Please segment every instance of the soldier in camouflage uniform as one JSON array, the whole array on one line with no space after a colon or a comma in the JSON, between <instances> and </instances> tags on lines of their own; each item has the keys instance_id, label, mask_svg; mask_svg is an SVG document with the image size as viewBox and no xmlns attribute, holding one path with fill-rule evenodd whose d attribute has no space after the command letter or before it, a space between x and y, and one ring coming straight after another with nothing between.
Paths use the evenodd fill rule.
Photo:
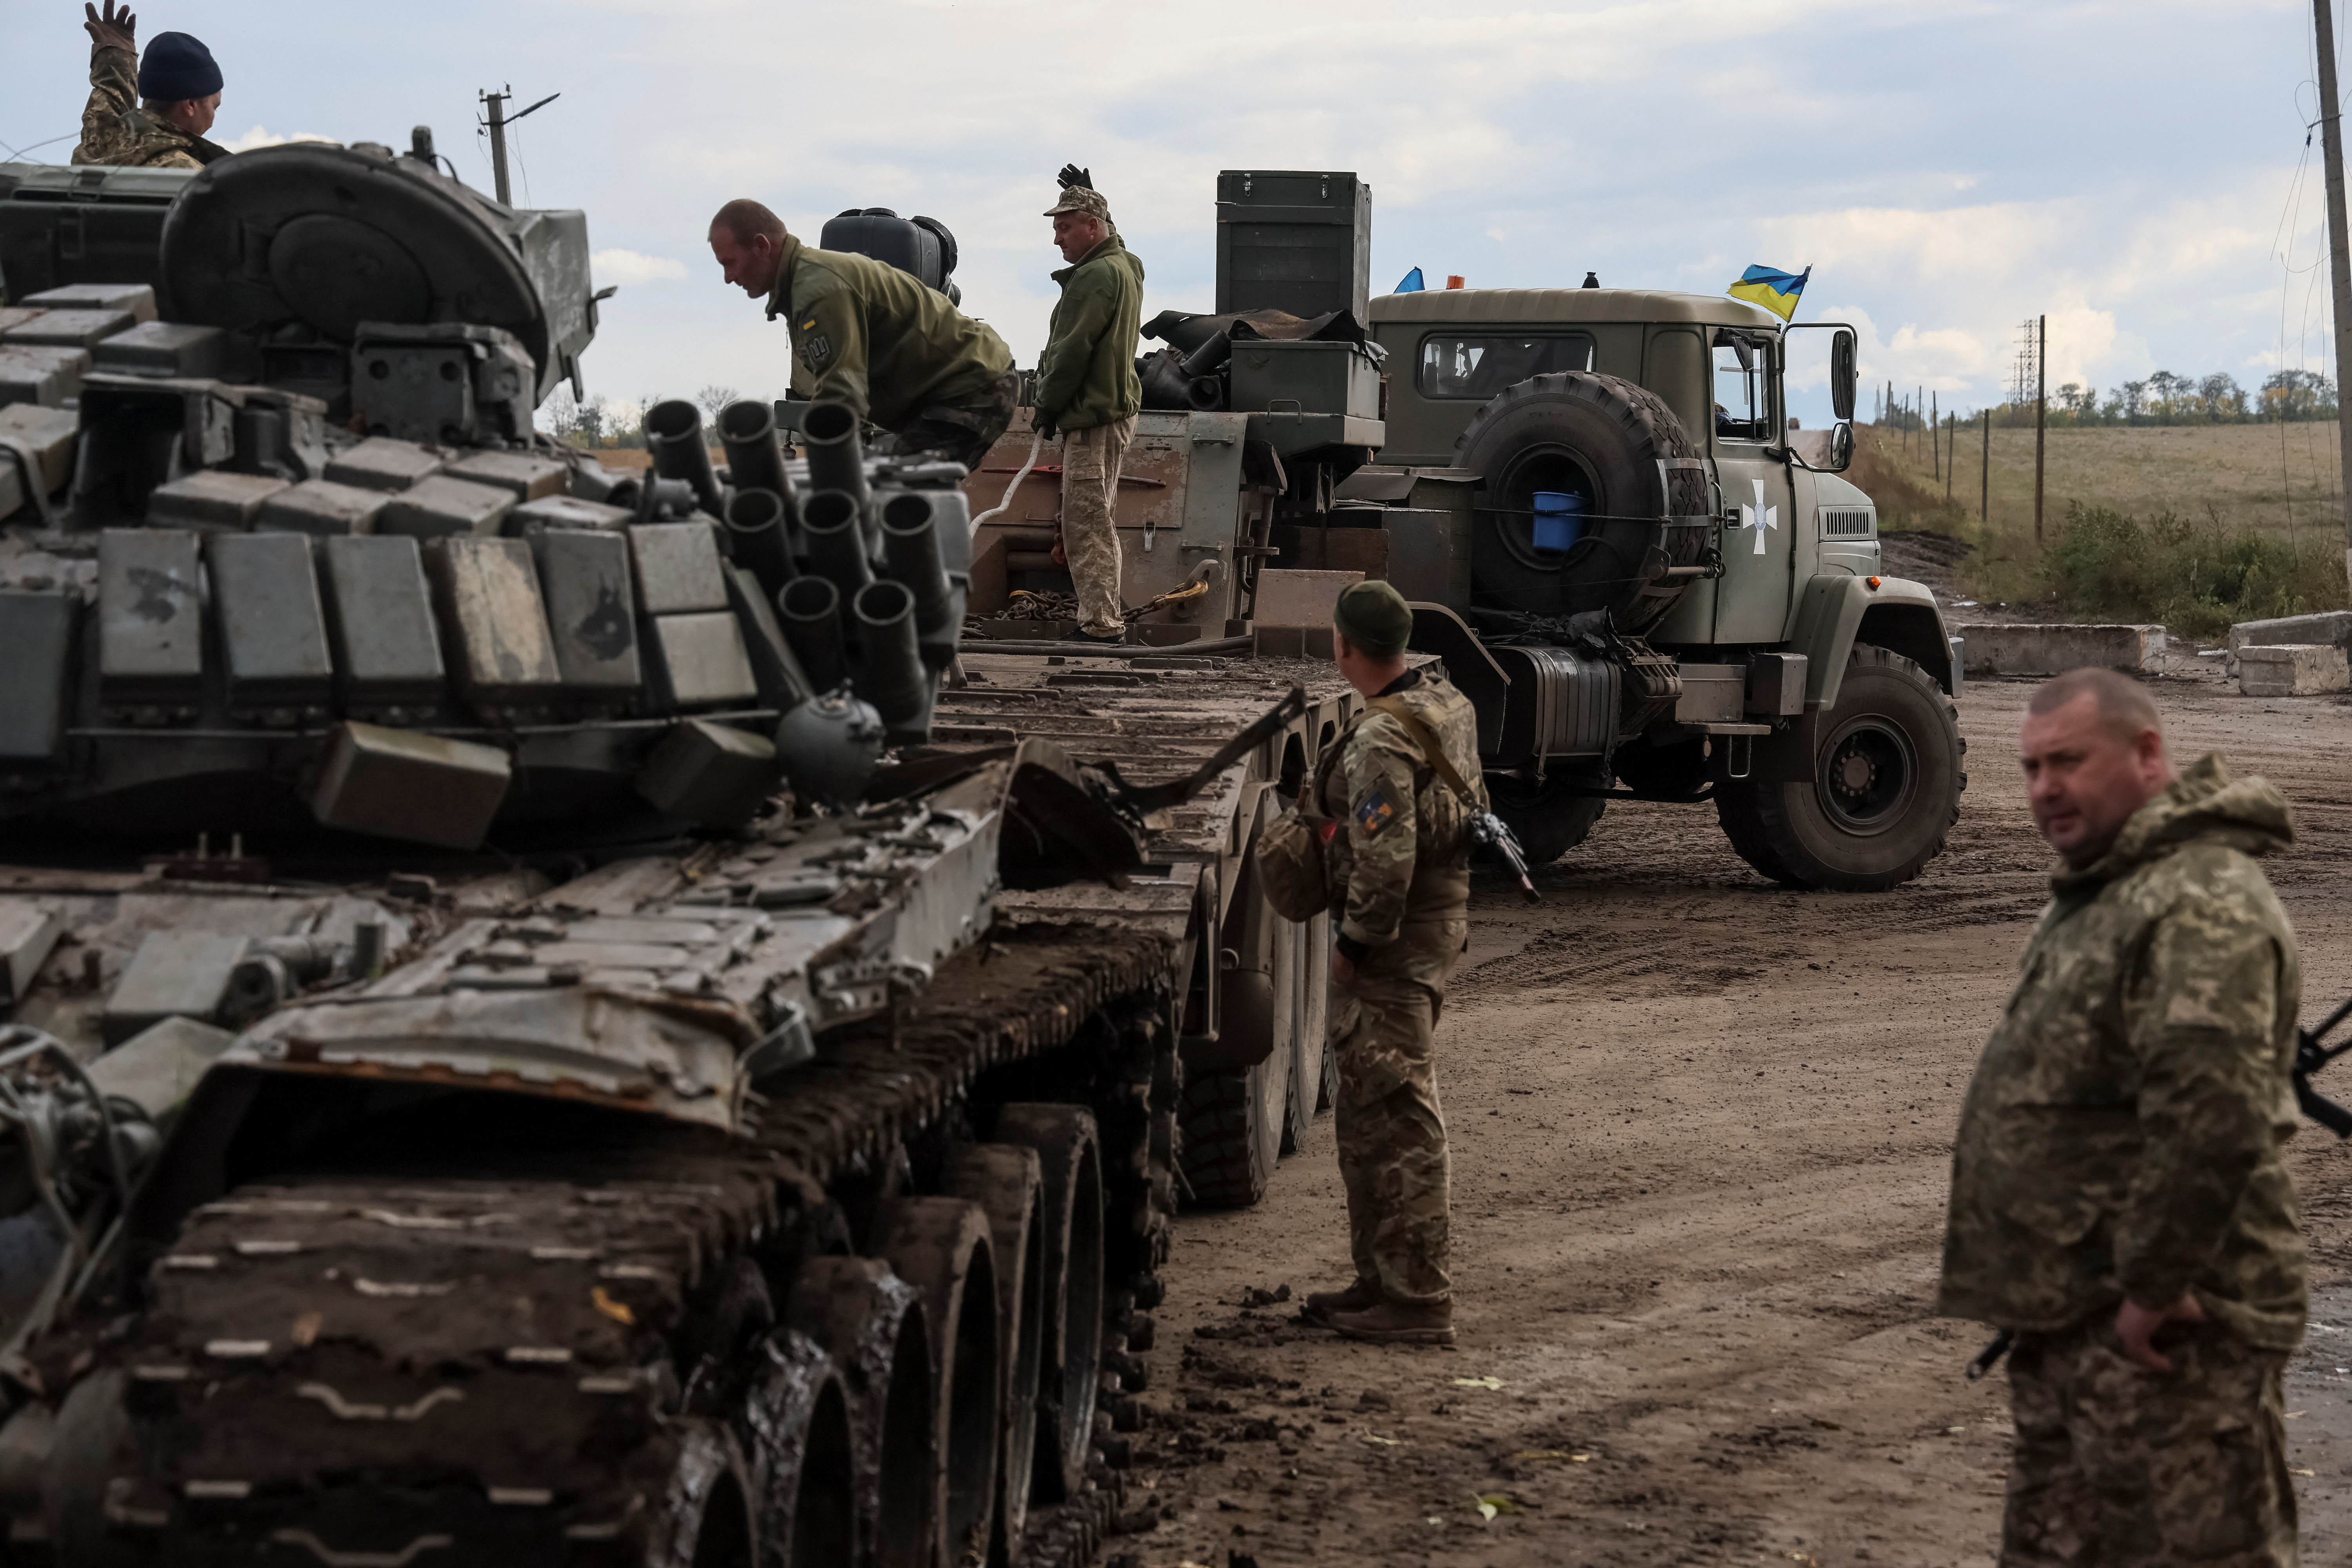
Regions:
<instances>
[{"instance_id":1,"label":"soldier in camouflage uniform","mask_svg":"<svg viewBox=\"0 0 2352 1568\"><path fill-rule=\"evenodd\" d=\"M1055 244L1071 266L1052 274L1062 288L1038 367L1034 415L1038 431L1064 434L1064 486L1059 549L1070 569L1080 610L1076 640L1115 644L1126 642L1120 552L1115 530L1117 489L1123 456L1137 428L1141 386L1135 368L1144 269L1113 229L1107 200L1088 184L1072 184L1045 216L1054 220Z\"/></svg>"},{"instance_id":2,"label":"soldier in camouflage uniform","mask_svg":"<svg viewBox=\"0 0 2352 1568\"><path fill-rule=\"evenodd\" d=\"M2254 858L2292 841L2286 802L2263 779L2234 780L2218 753L2173 776L2154 706L2138 685L2112 671L2077 671L2045 685L2031 704L2021 743L2036 824L2064 859L2023 960L2021 978L1969 1084L1957 1142L1938 1311L2015 1331L2011 1373L2016 1439L2007 1483L2003 1568L2195 1564L2288 1568L2296 1562L2295 1502L2284 1457L2282 1370L2305 1322L2305 1253L2282 1147L2295 1127L2291 1076L2300 979L2293 931Z\"/></svg>"},{"instance_id":3,"label":"soldier in camouflage uniform","mask_svg":"<svg viewBox=\"0 0 2352 1568\"><path fill-rule=\"evenodd\" d=\"M708 237L727 281L766 301L768 318L786 320L795 362L793 387L813 398L845 404L861 417L895 433L908 450L940 450L972 468L1006 428L1017 406L1018 384L1008 348L987 324L960 313L942 294L886 262L804 246L772 210L756 202L737 199L724 205L712 221Z\"/></svg>"},{"instance_id":4,"label":"soldier in camouflage uniform","mask_svg":"<svg viewBox=\"0 0 2352 1568\"><path fill-rule=\"evenodd\" d=\"M223 84L220 70L205 45L186 34L167 31L152 40L143 61L137 51L134 14L107 0L104 14L86 3L86 27L93 40L90 73L92 90L84 110L82 139L71 156L71 163L196 170L227 154L227 150L206 139L219 107Z\"/></svg>"},{"instance_id":5,"label":"soldier in camouflage uniform","mask_svg":"<svg viewBox=\"0 0 2352 1568\"><path fill-rule=\"evenodd\" d=\"M1437 674L1403 666L1412 617L1402 597L1385 582L1365 582L1344 590L1335 609L1335 662L1368 704L1325 756L1301 799L1301 809L1328 824L1328 879L1339 929L1332 962L1329 1026L1339 1076L1334 1121L1357 1279L1346 1290L1311 1294L1306 1314L1349 1337L1380 1342L1452 1343L1447 1148L1435 1073L1433 1035L1447 981L1467 942L1471 815L1486 806L1473 705ZM1429 759L1433 742L1475 795L1467 806Z\"/></svg>"}]
</instances>

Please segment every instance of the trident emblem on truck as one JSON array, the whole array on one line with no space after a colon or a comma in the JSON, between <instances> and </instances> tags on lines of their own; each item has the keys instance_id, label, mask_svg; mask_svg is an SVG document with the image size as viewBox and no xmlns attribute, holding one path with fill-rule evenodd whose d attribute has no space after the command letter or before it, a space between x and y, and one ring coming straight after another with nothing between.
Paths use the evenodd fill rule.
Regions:
<instances>
[{"instance_id":1,"label":"trident emblem on truck","mask_svg":"<svg viewBox=\"0 0 2352 1568\"><path fill-rule=\"evenodd\" d=\"M1767 553L1766 529L1778 530L1777 507L1765 505L1765 485L1761 479L1752 480L1755 496L1755 505L1743 504L1740 508L1740 527L1754 530L1756 538L1754 553L1759 555Z\"/></svg>"}]
</instances>

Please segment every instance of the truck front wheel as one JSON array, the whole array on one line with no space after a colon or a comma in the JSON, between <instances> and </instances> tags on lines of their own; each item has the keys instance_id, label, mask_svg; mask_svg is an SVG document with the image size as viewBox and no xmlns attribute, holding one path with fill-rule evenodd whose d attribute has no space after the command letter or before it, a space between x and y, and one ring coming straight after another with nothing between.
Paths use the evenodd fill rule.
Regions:
<instances>
[{"instance_id":1,"label":"truck front wheel","mask_svg":"<svg viewBox=\"0 0 2352 1568\"><path fill-rule=\"evenodd\" d=\"M1956 711L1934 679L1912 660L1871 645L1854 647L1835 707L1817 715L1813 783L1726 782L1716 788L1719 820L1735 850L1761 874L1790 886L1841 891L1878 891L1908 880L1941 850L1966 782Z\"/></svg>"}]
</instances>

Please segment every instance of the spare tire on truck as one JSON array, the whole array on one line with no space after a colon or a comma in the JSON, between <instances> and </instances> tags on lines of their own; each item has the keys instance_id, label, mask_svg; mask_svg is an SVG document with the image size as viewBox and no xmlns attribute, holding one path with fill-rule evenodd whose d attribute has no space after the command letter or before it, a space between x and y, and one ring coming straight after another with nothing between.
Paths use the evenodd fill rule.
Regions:
<instances>
[{"instance_id":1,"label":"spare tire on truck","mask_svg":"<svg viewBox=\"0 0 2352 1568\"><path fill-rule=\"evenodd\" d=\"M1620 631L1641 634L1664 617L1704 566L1714 531L1706 475L1696 467L1660 468L1660 460L1697 459L1702 452L1674 413L1658 396L1623 379L1584 372L1538 375L1507 388L1476 412L1456 444L1457 464L1483 475L1485 498L1473 528L1473 605L1560 616L1607 608ZM1538 543L1534 499L1540 492L1562 493L1581 501L1582 532L1563 551Z\"/></svg>"}]
</instances>

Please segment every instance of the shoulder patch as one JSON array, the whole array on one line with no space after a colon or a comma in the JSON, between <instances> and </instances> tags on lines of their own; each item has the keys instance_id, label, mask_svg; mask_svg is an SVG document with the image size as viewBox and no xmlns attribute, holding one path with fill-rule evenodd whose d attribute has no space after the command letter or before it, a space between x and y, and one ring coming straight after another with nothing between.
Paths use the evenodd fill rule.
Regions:
<instances>
[{"instance_id":1,"label":"shoulder patch","mask_svg":"<svg viewBox=\"0 0 2352 1568\"><path fill-rule=\"evenodd\" d=\"M1396 817L1396 806L1390 801L1385 785L1376 785L1355 805L1354 816L1358 826L1369 837L1376 837Z\"/></svg>"},{"instance_id":2,"label":"shoulder patch","mask_svg":"<svg viewBox=\"0 0 2352 1568\"><path fill-rule=\"evenodd\" d=\"M799 356L807 369L813 373L822 371L833 356L834 349L827 333L811 331L815 323L813 319L802 324L803 333L798 347Z\"/></svg>"}]
</instances>

